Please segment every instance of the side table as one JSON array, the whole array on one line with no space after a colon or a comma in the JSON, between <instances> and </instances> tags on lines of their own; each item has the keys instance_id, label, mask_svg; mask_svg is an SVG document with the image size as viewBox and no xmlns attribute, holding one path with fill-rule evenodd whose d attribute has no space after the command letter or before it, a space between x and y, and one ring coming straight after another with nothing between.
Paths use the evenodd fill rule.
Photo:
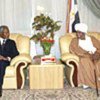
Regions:
<instances>
[{"instance_id":1,"label":"side table","mask_svg":"<svg viewBox=\"0 0 100 100\"><path fill-rule=\"evenodd\" d=\"M51 64L41 65L39 64L35 65L37 64L33 64L29 66L29 81L30 89L59 89L63 88L64 83L63 82L63 75L64 77L63 72L64 65L62 64Z\"/></svg>"}]
</instances>

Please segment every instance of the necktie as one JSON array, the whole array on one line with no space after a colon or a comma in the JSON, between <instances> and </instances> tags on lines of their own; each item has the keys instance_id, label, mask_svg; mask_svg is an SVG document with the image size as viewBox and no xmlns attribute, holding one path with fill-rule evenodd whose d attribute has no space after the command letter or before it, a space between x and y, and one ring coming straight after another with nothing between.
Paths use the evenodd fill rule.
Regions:
<instances>
[{"instance_id":1,"label":"necktie","mask_svg":"<svg viewBox=\"0 0 100 100\"><path fill-rule=\"evenodd\" d=\"M3 50L5 44L5 40L3 40L3 42L1 46Z\"/></svg>"},{"instance_id":2,"label":"necktie","mask_svg":"<svg viewBox=\"0 0 100 100\"><path fill-rule=\"evenodd\" d=\"M6 44L5 43L5 40L4 39L2 45Z\"/></svg>"}]
</instances>

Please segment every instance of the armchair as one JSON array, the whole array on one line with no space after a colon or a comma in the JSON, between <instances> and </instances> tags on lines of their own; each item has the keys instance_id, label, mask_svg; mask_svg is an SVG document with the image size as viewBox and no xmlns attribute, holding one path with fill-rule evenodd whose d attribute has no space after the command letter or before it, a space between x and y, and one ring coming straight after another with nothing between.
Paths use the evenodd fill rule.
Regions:
<instances>
[{"instance_id":1,"label":"armchair","mask_svg":"<svg viewBox=\"0 0 100 100\"><path fill-rule=\"evenodd\" d=\"M16 43L17 48L19 52L19 55L12 59L10 65L11 66L7 66L4 78L3 88L8 89L8 88L17 89L22 89L24 87L25 79L23 69L28 66L29 63L31 63L31 58L29 54L30 49L29 46L30 46L29 39L27 36L24 36L20 34L10 34L10 38L14 40Z\"/></svg>"},{"instance_id":2,"label":"armchair","mask_svg":"<svg viewBox=\"0 0 100 100\"><path fill-rule=\"evenodd\" d=\"M75 33L67 33L67 34L61 37L59 41L61 54L61 59L66 65L66 77L71 86L74 87L78 86L77 77L78 73L77 75L78 71L77 69L79 65L79 60L78 56L75 55L69 52L69 46L71 42L72 38L74 38L76 36ZM90 32L90 33L87 34L90 35L91 35L95 37L99 40L100 40L100 33L94 33Z\"/></svg>"}]
</instances>

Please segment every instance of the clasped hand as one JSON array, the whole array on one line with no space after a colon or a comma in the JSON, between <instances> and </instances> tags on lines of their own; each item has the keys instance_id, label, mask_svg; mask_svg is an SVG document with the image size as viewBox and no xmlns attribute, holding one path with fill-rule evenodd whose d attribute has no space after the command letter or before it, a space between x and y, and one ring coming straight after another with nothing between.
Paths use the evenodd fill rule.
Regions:
<instances>
[{"instance_id":1,"label":"clasped hand","mask_svg":"<svg viewBox=\"0 0 100 100\"><path fill-rule=\"evenodd\" d=\"M7 58L1 55L0 56L0 60L9 60Z\"/></svg>"},{"instance_id":2,"label":"clasped hand","mask_svg":"<svg viewBox=\"0 0 100 100\"><path fill-rule=\"evenodd\" d=\"M93 54L92 55L92 59L93 61L98 60L100 59L100 53L96 52Z\"/></svg>"}]
</instances>

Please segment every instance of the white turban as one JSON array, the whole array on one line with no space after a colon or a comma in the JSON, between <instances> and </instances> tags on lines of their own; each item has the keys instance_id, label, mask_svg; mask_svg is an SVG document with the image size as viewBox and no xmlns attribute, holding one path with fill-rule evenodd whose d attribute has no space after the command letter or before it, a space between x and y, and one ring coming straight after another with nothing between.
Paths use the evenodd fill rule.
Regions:
<instances>
[{"instance_id":1,"label":"white turban","mask_svg":"<svg viewBox=\"0 0 100 100\"><path fill-rule=\"evenodd\" d=\"M86 24L82 23L77 23L75 26L75 30L78 31L80 31L84 33L87 33L88 26Z\"/></svg>"}]
</instances>

